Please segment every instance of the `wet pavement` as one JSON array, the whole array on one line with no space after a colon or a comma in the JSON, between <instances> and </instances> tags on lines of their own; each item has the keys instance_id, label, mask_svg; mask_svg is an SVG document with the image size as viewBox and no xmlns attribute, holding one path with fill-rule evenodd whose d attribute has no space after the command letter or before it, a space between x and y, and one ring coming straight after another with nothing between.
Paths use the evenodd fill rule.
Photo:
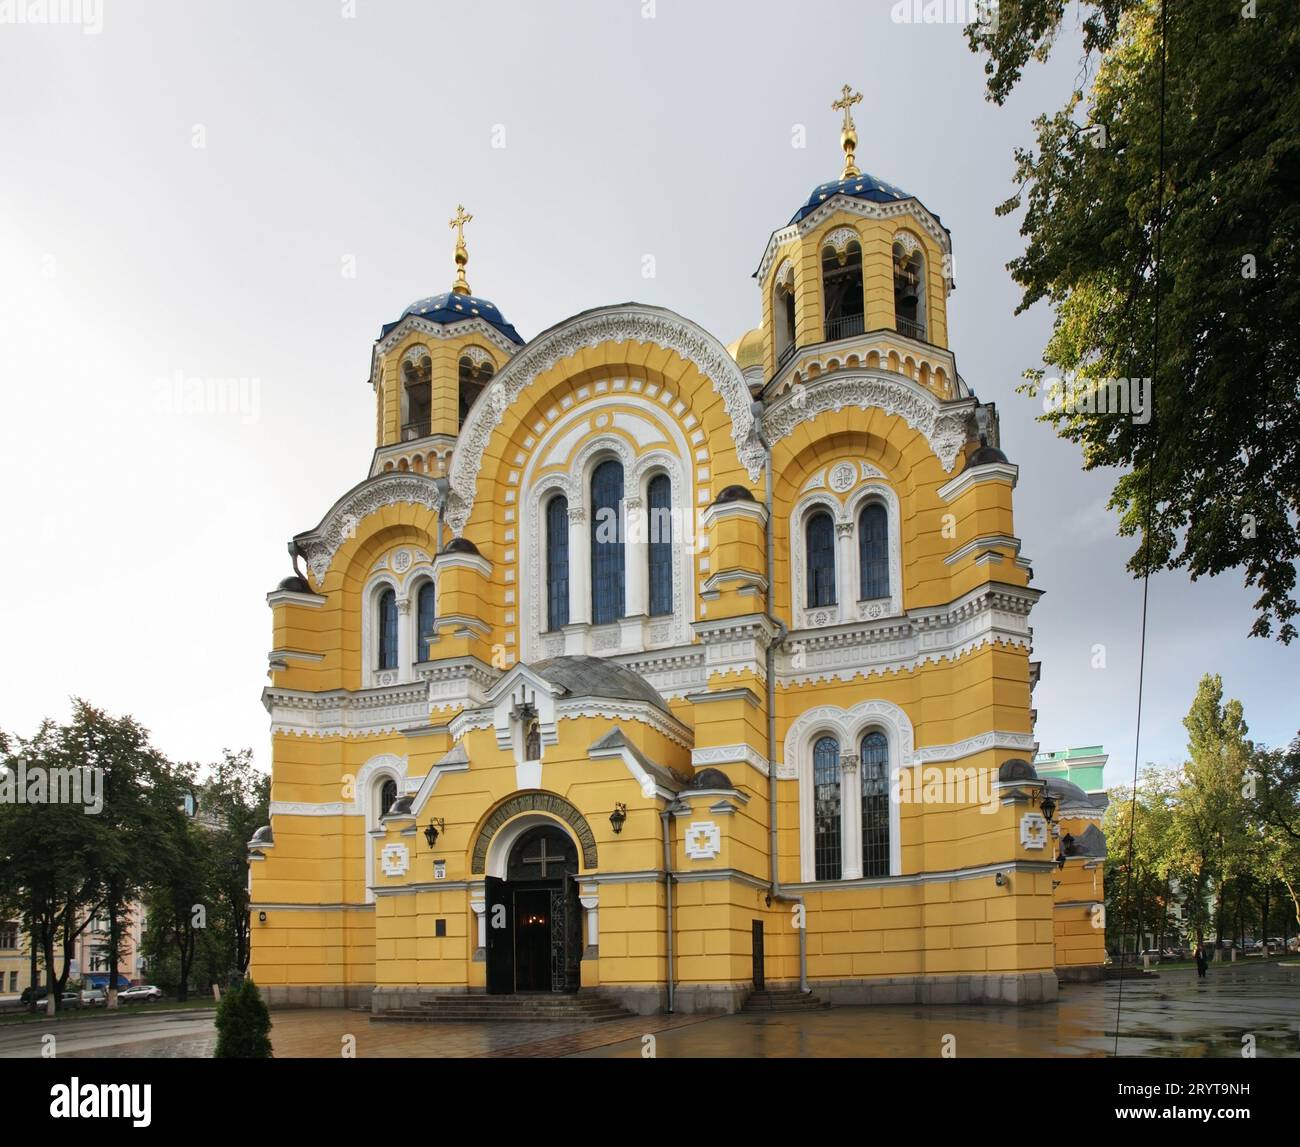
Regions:
<instances>
[{"instance_id":1,"label":"wet pavement","mask_svg":"<svg viewBox=\"0 0 1300 1147\"><path fill-rule=\"evenodd\" d=\"M333 1058L350 1051L367 1058L544 1057L641 1057L651 1051L658 1058L725 1057L939 1057L947 1044L958 1057L1080 1057L1113 1055L1169 1057L1240 1057L1247 1036L1259 1057L1300 1057L1300 958L1280 963L1217 966L1199 983L1193 970L1170 971L1150 981L1064 986L1056 1004L1016 1008L983 1006L833 1008L801 1013L636 1017L605 1024L543 1023L371 1023L365 1013L337 1009L274 1011L272 1038L276 1057ZM112 1019L0 1027L0 1059L41 1055L43 1035L55 1033L59 1057L210 1058L216 1045L211 1012L138 1015Z\"/></svg>"}]
</instances>

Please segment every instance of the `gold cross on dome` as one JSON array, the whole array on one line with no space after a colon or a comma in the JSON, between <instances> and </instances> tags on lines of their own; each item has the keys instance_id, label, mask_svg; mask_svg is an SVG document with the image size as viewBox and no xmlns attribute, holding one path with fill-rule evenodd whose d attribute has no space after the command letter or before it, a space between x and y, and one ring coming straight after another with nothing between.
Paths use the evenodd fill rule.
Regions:
<instances>
[{"instance_id":1,"label":"gold cross on dome","mask_svg":"<svg viewBox=\"0 0 1300 1147\"><path fill-rule=\"evenodd\" d=\"M457 229L457 243L459 247L464 244L463 227L465 223L472 221L473 215L465 212L463 205L458 205L456 215L453 219L449 221L449 227Z\"/></svg>"},{"instance_id":2,"label":"gold cross on dome","mask_svg":"<svg viewBox=\"0 0 1300 1147\"><path fill-rule=\"evenodd\" d=\"M842 89L842 98L832 103L833 110L842 110L844 114L844 127L852 127L851 110L852 106L862 101L863 97L860 93L854 93L850 85L845 84Z\"/></svg>"},{"instance_id":3,"label":"gold cross on dome","mask_svg":"<svg viewBox=\"0 0 1300 1147\"><path fill-rule=\"evenodd\" d=\"M841 98L833 102L832 109L843 111L841 141L845 156L845 161L842 178L846 180L859 176L861 173L856 164L855 153L857 142L857 134L851 111L852 107L863 100L861 93L854 92L849 85L845 84L842 89Z\"/></svg>"},{"instance_id":4,"label":"gold cross on dome","mask_svg":"<svg viewBox=\"0 0 1300 1147\"><path fill-rule=\"evenodd\" d=\"M454 257L457 270L457 276L452 288L453 293L469 296L472 292L465 276L465 267L468 261L468 254L464 239L463 228L465 223L472 221L473 216L465 212L463 205L458 205L456 216L449 222L449 226L457 231L457 239Z\"/></svg>"}]
</instances>

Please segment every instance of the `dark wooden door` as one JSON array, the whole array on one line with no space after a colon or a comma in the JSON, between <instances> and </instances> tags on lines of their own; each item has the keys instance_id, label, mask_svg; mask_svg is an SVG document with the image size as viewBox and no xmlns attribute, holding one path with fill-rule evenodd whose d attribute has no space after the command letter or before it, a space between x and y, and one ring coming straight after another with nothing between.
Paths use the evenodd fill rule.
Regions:
<instances>
[{"instance_id":1,"label":"dark wooden door","mask_svg":"<svg viewBox=\"0 0 1300 1147\"><path fill-rule=\"evenodd\" d=\"M511 994L514 990L514 936L512 904L507 881L490 876L486 878L487 946L487 989L490 994Z\"/></svg>"},{"instance_id":2,"label":"dark wooden door","mask_svg":"<svg viewBox=\"0 0 1300 1147\"><path fill-rule=\"evenodd\" d=\"M761 991L765 990L764 963L764 937L763 922L759 920L753 920L752 928L753 983L756 991Z\"/></svg>"}]
</instances>

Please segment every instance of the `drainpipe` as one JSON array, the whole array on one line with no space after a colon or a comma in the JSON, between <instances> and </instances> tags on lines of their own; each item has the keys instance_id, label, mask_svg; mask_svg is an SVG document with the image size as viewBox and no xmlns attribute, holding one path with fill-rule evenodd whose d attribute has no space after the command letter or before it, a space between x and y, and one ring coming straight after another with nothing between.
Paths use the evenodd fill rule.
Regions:
<instances>
[{"instance_id":1,"label":"drainpipe","mask_svg":"<svg viewBox=\"0 0 1300 1147\"><path fill-rule=\"evenodd\" d=\"M775 703L776 699L776 649L788 636L789 628L774 614L774 593L773 479L771 446L763 436L761 426L761 403L755 403L755 423L758 437L765 450L766 564L766 616L776 627L776 633L766 650L767 760L768 765L770 890L768 896L769 907L773 900L800 905L801 925L799 929L799 966L800 992L810 994L807 972L807 917L802 896L782 893L779 877L778 854L778 822Z\"/></svg>"},{"instance_id":2,"label":"drainpipe","mask_svg":"<svg viewBox=\"0 0 1300 1147\"><path fill-rule=\"evenodd\" d=\"M666 910L667 997L666 1015L674 1012L675 990L674 959L673 885L671 845L671 819L676 802L675 798L667 803L661 813L664 879Z\"/></svg>"}]
</instances>

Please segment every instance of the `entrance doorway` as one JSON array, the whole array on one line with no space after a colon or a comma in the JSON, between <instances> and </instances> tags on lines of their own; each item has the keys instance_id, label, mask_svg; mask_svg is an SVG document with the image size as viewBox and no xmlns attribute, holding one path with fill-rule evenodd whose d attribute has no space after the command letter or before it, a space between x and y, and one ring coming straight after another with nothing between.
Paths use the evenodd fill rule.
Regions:
<instances>
[{"instance_id":1,"label":"entrance doorway","mask_svg":"<svg viewBox=\"0 0 1300 1147\"><path fill-rule=\"evenodd\" d=\"M573 992L580 986L581 923L576 876L578 869L576 848L568 835L558 828L544 825L528 829L514 844L507 860L507 878L486 877L488 925L487 966L488 992L495 994L522 992Z\"/></svg>"}]
</instances>

